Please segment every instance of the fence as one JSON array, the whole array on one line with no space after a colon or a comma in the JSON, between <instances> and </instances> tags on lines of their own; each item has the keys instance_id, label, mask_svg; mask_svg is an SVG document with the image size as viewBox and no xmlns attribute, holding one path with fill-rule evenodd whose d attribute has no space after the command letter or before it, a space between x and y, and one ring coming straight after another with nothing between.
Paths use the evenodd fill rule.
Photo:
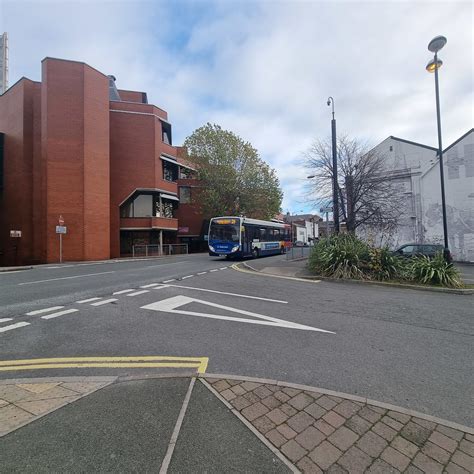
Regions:
<instances>
[{"instance_id":1,"label":"fence","mask_svg":"<svg viewBox=\"0 0 474 474\"><path fill-rule=\"evenodd\" d=\"M132 257L139 257L162 256L171 255L188 254L188 244L164 244L162 247L162 253L160 250L160 245L132 245Z\"/></svg>"},{"instance_id":2,"label":"fence","mask_svg":"<svg viewBox=\"0 0 474 474\"><path fill-rule=\"evenodd\" d=\"M295 247L295 246L287 250L286 255L286 260L291 260L301 258L308 258L310 254L313 247L311 246L299 246Z\"/></svg>"}]
</instances>

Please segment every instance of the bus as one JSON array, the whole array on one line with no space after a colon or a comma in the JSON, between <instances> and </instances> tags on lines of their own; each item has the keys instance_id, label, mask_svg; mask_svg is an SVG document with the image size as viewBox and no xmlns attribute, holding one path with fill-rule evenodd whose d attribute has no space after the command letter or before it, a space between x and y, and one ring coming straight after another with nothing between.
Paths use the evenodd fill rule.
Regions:
<instances>
[{"instance_id":1,"label":"bus","mask_svg":"<svg viewBox=\"0 0 474 474\"><path fill-rule=\"evenodd\" d=\"M291 246L290 225L284 223L259 220L242 217L222 216L224 217L215 217L211 219L209 227L208 242L210 256L225 256L228 258L236 258L251 257L256 258L264 255L281 254L285 253L287 248Z\"/></svg>"}]
</instances>

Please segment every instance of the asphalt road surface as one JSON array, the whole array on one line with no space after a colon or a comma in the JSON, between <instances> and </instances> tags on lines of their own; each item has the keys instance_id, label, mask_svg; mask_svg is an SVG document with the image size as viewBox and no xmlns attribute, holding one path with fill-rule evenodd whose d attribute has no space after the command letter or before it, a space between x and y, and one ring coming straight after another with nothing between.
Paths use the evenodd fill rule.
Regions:
<instances>
[{"instance_id":1,"label":"asphalt road surface","mask_svg":"<svg viewBox=\"0 0 474 474\"><path fill-rule=\"evenodd\" d=\"M44 266L18 273L0 273L0 360L18 359L90 356L124 356L163 355L189 357L209 356L208 372L271 378L321 387L359 395L413 409L471 426L474 420L471 402L473 329L472 324L472 297L412 290L326 282L296 281L234 271L228 261L201 254L157 260L63 266ZM0 371L0 378L58 376L58 370ZM61 375L105 373L102 369L61 369Z\"/></svg>"}]
</instances>

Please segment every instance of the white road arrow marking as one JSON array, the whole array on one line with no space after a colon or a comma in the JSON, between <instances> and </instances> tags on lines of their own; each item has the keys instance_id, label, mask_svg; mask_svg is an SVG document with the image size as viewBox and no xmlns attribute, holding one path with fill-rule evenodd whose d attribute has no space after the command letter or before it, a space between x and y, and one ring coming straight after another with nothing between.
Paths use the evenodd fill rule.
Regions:
<instances>
[{"instance_id":1,"label":"white road arrow marking","mask_svg":"<svg viewBox=\"0 0 474 474\"><path fill-rule=\"evenodd\" d=\"M245 323L287 328L335 334L334 332L308 326L267 316L239 309L181 295L180 295L140 307L144 309L169 313L179 314L223 320ZM249 319L245 318L211 314L177 309L182 306L193 302L202 304L256 318L258 319Z\"/></svg>"}]
</instances>

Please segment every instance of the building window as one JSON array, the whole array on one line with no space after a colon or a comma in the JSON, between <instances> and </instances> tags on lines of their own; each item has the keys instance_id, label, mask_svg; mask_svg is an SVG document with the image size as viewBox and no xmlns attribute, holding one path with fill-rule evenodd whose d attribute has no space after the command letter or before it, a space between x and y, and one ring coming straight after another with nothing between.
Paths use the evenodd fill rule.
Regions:
<instances>
[{"instance_id":1,"label":"building window","mask_svg":"<svg viewBox=\"0 0 474 474\"><path fill-rule=\"evenodd\" d=\"M177 181L178 177L178 165L162 160L163 166L163 179L169 181L173 181L171 182Z\"/></svg>"},{"instance_id":2,"label":"building window","mask_svg":"<svg viewBox=\"0 0 474 474\"><path fill-rule=\"evenodd\" d=\"M162 140L165 144L172 145L172 143L171 124L165 122L161 122L162 128Z\"/></svg>"},{"instance_id":3,"label":"building window","mask_svg":"<svg viewBox=\"0 0 474 474\"><path fill-rule=\"evenodd\" d=\"M149 194L139 194L122 205L120 209L120 217L124 218L145 217L151 217L153 210L153 195Z\"/></svg>"},{"instance_id":4,"label":"building window","mask_svg":"<svg viewBox=\"0 0 474 474\"><path fill-rule=\"evenodd\" d=\"M191 188L188 186L182 186L179 188L180 202L183 204L189 204L191 201Z\"/></svg>"},{"instance_id":5,"label":"building window","mask_svg":"<svg viewBox=\"0 0 474 474\"><path fill-rule=\"evenodd\" d=\"M155 197L155 202L154 206L155 210L154 217L170 218L174 218L174 214L175 206L174 202L163 198L162 197L160 206L160 200L159 195Z\"/></svg>"}]
</instances>

